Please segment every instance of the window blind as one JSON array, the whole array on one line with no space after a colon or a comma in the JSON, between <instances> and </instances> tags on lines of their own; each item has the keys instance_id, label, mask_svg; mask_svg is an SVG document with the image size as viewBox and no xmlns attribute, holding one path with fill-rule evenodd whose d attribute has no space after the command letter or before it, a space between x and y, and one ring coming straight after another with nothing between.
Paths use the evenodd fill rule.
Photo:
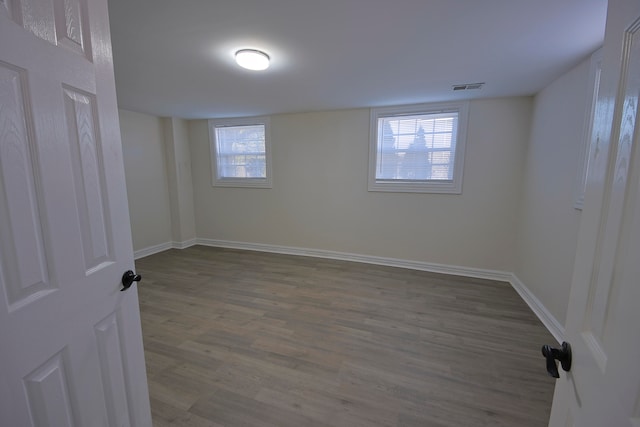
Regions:
<instances>
[{"instance_id":1,"label":"window blind","mask_svg":"<svg viewBox=\"0 0 640 427\"><path fill-rule=\"evenodd\" d=\"M375 179L382 180L431 181L453 181L456 146L456 133L458 126L458 112L444 112L442 113L418 114L378 117L377 161Z\"/></svg>"},{"instance_id":2,"label":"window blind","mask_svg":"<svg viewBox=\"0 0 640 427\"><path fill-rule=\"evenodd\" d=\"M266 158L265 135L265 126L262 124L255 125L225 126L215 128L217 157L217 174L219 179L232 178L266 178Z\"/></svg>"}]
</instances>

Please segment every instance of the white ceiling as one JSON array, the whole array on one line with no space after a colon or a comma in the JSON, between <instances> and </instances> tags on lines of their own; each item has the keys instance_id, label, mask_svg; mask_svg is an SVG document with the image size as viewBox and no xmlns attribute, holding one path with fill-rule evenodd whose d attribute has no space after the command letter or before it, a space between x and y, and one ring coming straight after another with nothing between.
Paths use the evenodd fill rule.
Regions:
<instances>
[{"instance_id":1,"label":"white ceiling","mask_svg":"<svg viewBox=\"0 0 640 427\"><path fill-rule=\"evenodd\" d=\"M115 70L119 104L121 108L157 115L190 118L228 117L426 102L467 98L533 95L598 47L603 42L607 0L209 0L109 0ZM271 67L263 72L242 70L233 62L233 53L240 48L258 48L272 57ZM482 90L453 92L452 84L486 82Z\"/></svg>"}]
</instances>

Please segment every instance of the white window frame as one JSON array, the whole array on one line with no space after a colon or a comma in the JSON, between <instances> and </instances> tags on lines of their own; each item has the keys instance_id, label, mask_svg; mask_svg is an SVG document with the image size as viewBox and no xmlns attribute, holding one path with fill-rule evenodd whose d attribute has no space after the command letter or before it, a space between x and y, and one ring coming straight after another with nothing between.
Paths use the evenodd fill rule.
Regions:
<instances>
[{"instance_id":1,"label":"white window frame","mask_svg":"<svg viewBox=\"0 0 640 427\"><path fill-rule=\"evenodd\" d=\"M212 185L220 187L271 188L272 188L271 146L270 129L270 118L266 116L258 117L212 119L208 120L210 145L211 164L212 176ZM265 132L265 146L266 178L225 178L219 177L218 171L216 131L215 133L216 128L234 126L252 126L256 125L263 125Z\"/></svg>"},{"instance_id":2,"label":"white window frame","mask_svg":"<svg viewBox=\"0 0 640 427\"><path fill-rule=\"evenodd\" d=\"M468 101L455 102L419 104L372 108L370 115L370 136L368 190L375 192L404 192L429 193L462 194L462 187L468 116ZM398 179L386 180L376 179L377 156L378 150L378 118L393 117L406 115L446 113L447 112L458 112L458 123L453 176L453 180L402 180Z\"/></svg>"}]
</instances>

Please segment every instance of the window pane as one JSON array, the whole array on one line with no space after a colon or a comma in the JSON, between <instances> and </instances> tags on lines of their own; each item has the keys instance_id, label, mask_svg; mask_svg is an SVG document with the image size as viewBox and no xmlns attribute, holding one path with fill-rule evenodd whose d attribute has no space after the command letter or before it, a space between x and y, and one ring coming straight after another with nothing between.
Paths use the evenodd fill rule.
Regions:
<instances>
[{"instance_id":1,"label":"window pane","mask_svg":"<svg viewBox=\"0 0 640 427\"><path fill-rule=\"evenodd\" d=\"M377 143L376 180L413 180L418 181L451 180L453 175L455 151L455 134L457 126L458 112L446 113L424 114L382 117L378 119L378 139Z\"/></svg>"},{"instance_id":2,"label":"window pane","mask_svg":"<svg viewBox=\"0 0 640 427\"><path fill-rule=\"evenodd\" d=\"M450 133L442 133L444 134L439 134L433 135L433 148L451 148L452 138L452 134Z\"/></svg>"},{"instance_id":3,"label":"window pane","mask_svg":"<svg viewBox=\"0 0 640 427\"><path fill-rule=\"evenodd\" d=\"M266 178L265 125L247 125L245 126L238 126L216 127L217 161L218 178Z\"/></svg>"}]
</instances>

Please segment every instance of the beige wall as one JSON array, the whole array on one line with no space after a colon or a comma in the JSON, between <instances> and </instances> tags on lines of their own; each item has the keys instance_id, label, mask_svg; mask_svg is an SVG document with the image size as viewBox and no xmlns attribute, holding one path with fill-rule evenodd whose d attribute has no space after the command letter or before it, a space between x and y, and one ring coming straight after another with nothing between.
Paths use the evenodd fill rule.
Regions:
<instances>
[{"instance_id":1,"label":"beige wall","mask_svg":"<svg viewBox=\"0 0 640 427\"><path fill-rule=\"evenodd\" d=\"M189 137L191 145L196 225L196 236L203 238L326 250L479 268L512 271L515 259L516 214L531 114L531 98L524 97L471 101L470 108L463 195L367 192L369 109L275 115L271 117L271 133L273 144L273 189L212 188L207 121L190 121Z\"/></svg>"},{"instance_id":2,"label":"beige wall","mask_svg":"<svg viewBox=\"0 0 640 427\"><path fill-rule=\"evenodd\" d=\"M164 139L161 118L124 110L119 110L119 115L123 149L126 180L134 250L138 250L152 246L165 243L171 240L171 222L167 175L165 161Z\"/></svg>"},{"instance_id":3,"label":"beige wall","mask_svg":"<svg viewBox=\"0 0 640 427\"><path fill-rule=\"evenodd\" d=\"M518 251L515 273L518 277L563 326L565 318L571 283L580 216L580 211L574 208L578 171L581 167L579 155L583 138L584 124L588 90L589 60L586 60L548 86L535 96L530 140L526 157L519 224Z\"/></svg>"},{"instance_id":4,"label":"beige wall","mask_svg":"<svg viewBox=\"0 0 640 427\"><path fill-rule=\"evenodd\" d=\"M271 117L273 149L273 189L212 188L208 131L206 120L163 119L122 110L120 115L134 247L138 250L165 243L200 238L324 250L501 271L512 271L561 325L565 318L576 246L580 211L573 208L588 89L589 60L587 60L552 83L535 97L471 100L463 191L462 195L367 192L369 109L361 109L278 115Z\"/></svg>"}]
</instances>

